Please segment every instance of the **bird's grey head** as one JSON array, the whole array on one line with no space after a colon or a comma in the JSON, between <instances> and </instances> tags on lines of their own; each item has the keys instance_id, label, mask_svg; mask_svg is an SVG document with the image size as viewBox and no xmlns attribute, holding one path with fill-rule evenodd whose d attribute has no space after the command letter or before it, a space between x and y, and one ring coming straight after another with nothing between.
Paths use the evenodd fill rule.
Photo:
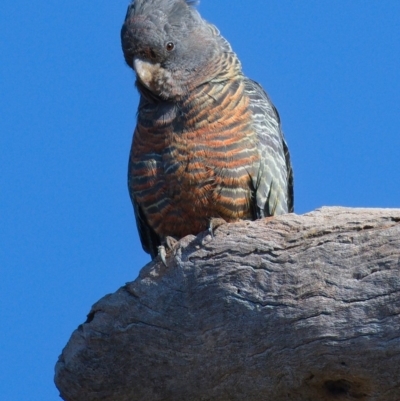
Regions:
<instances>
[{"instance_id":1,"label":"bird's grey head","mask_svg":"<svg viewBox=\"0 0 400 401\"><path fill-rule=\"evenodd\" d=\"M205 72L210 62L220 51L221 44L211 25L205 22L194 7L198 1L182 0L135 0L129 5L121 33L122 47L127 64L136 71L138 88L145 88L161 99L175 99L183 96L195 87L201 85L205 80L211 78Z\"/></svg>"}]
</instances>

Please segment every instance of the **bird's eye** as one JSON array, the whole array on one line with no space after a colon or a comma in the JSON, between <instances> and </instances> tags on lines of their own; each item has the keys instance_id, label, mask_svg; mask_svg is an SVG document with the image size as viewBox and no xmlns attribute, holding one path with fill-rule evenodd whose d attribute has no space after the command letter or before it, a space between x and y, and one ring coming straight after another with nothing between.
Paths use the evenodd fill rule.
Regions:
<instances>
[{"instance_id":1,"label":"bird's eye","mask_svg":"<svg viewBox=\"0 0 400 401\"><path fill-rule=\"evenodd\" d=\"M171 51L173 50L175 46L173 42L168 42L166 45L166 50L170 52Z\"/></svg>"}]
</instances>

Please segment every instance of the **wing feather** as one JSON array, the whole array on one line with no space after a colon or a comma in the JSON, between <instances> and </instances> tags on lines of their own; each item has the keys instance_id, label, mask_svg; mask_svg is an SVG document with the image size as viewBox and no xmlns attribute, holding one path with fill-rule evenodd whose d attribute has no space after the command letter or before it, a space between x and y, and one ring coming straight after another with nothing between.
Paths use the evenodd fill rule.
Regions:
<instances>
[{"instance_id":1,"label":"wing feather","mask_svg":"<svg viewBox=\"0 0 400 401\"><path fill-rule=\"evenodd\" d=\"M145 252L150 254L152 259L156 257L158 253L158 248L161 244L159 236L155 232L148 223L146 218L142 210L136 201L132 199L137 228L143 249Z\"/></svg>"},{"instance_id":2,"label":"wing feather","mask_svg":"<svg viewBox=\"0 0 400 401\"><path fill-rule=\"evenodd\" d=\"M293 212L293 175L289 152L280 124L280 119L279 114L266 93L261 86L256 82L246 78L245 83L246 93L250 100L250 107L253 117L253 124L257 139L260 156L260 161L257 176L252 177L255 194L254 198L256 205L256 218L259 218Z\"/></svg>"}]
</instances>

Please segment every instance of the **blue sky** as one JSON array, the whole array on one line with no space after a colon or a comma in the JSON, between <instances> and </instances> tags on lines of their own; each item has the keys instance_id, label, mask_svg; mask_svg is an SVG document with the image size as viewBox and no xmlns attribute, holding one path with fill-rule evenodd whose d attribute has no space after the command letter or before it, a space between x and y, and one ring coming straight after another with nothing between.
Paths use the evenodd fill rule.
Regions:
<instances>
[{"instance_id":1,"label":"blue sky","mask_svg":"<svg viewBox=\"0 0 400 401\"><path fill-rule=\"evenodd\" d=\"M0 395L6 401L50 401L59 399L53 380L53 369L58 356L73 330L83 321L95 301L137 277L138 271L149 259L140 246L126 184L127 161L135 120L138 97L135 91L133 72L125 66L120 47L119 34L128 1L83 2L74 0L26 2L3 0L0 18L0 111L0 274ZM262 84L278 108L292 156L295 175L295 211L301 214L324 205L337 205L353 207L400 207L400 3L396 0L365 1L361 0L250 0L203 0L198 8L204 17L217 25L240 57L245 73Z\"/></svg>"}]
</instances>

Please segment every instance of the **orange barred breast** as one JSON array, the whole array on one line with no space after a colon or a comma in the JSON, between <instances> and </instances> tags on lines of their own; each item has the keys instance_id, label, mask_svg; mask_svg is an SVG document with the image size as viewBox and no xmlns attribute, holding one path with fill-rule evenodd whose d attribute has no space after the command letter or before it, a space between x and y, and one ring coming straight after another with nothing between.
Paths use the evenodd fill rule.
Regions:
<instances>
[{"instance_id":1,"label":"orange barred breast","mask_svg":"<svg viewBox=\"0 0 400 401\"><path fill-rule=\"evenodd\" d=\"M172 105L161 113L159 108L150 106L140 114L132 145L129 167L129 183L131 195L142 209L148 223L160 237L173 236L179 238L189 234L196 234L208 228L210 217L220 217L229 222L241 219L251 219L255 217L252 208L252 183L251 176L255 176L259 160L256 137L252 129L252 122L243 83L239 80L226 84L205 85L193 93L178 106Z\"/></svg>"}]
</instances>

